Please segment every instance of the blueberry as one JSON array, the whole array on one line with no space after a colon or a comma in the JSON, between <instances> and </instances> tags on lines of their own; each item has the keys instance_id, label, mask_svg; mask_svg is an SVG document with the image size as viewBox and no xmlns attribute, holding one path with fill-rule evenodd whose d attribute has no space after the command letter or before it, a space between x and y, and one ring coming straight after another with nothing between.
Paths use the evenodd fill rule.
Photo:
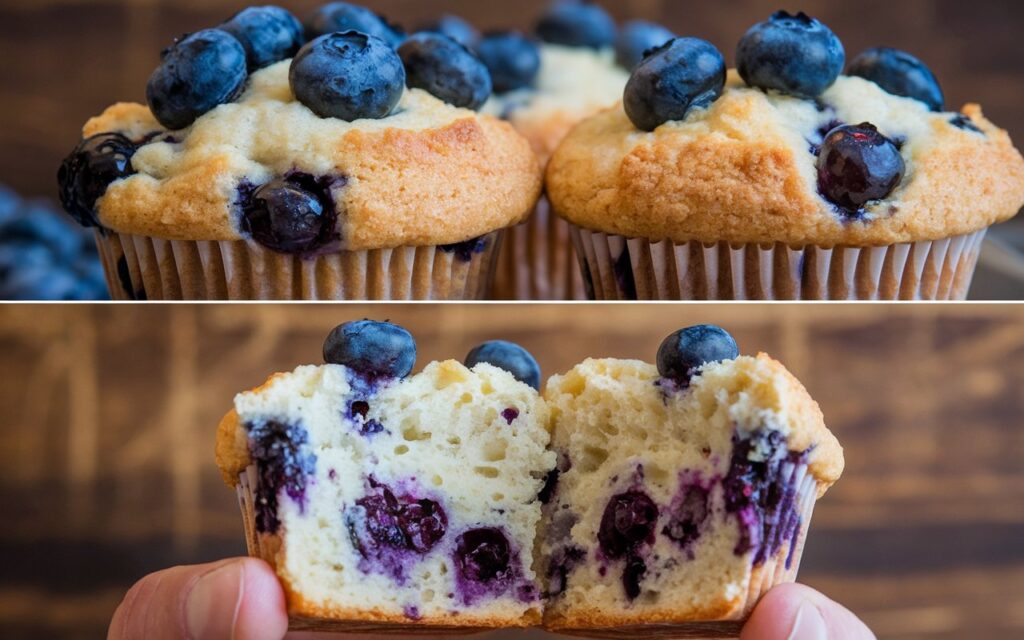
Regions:
<instances>
[{"instance_id":1,"label":"blueberry","mask_svg":"<svg viewBox=\"0 0 1024 640\"><path fill-rule=\"evenodd\" d=\"M83 141L64 160L58 172L60 200L67 213L80 224L86 227L100 227L95 207L97 200L102 197L112 182L135 174L131 161L136 151L134 143L123 135L115 133L107 133L94 136Z\"/></svg>"},{"instance_id":2,"label":"blueberry","mask_svg":"<svg viewBox=\"0 0 1024 640\"><path fill-rule=\"evenodd\" d=\"M559 0L553 4L539 22L536 30L539 37L546 42L560 45L598 49L613 46L616 38L616 26L614 21L602 7L582 0Z\"/></svg>"},{"instance_id":3,"label":"blueberry","mask_svg":"<svg viewBox=\"0 0 1024 640\"><path fill-rule=\"evenodd\" d=\"M20 199L15 192L0 183L0 224L2 224L16 215L20 204Z\"/></svg>"},{"instance_id":4,"label":"blueberry","mask_svg":"<svg viewBox=\"0 0 1024 640\"><path fill-rule=\"evenodd\" d=\"M148 103L153 114L164 127L173 130L183 129L193 124L198 118L220 105L233 101L243 90L247 77L246 51L238 40L227 32L217 29L209 29L184 37L164 52L163 62L153 73L149 80L146 93Z\"/></svg>"},{"instance_id":5,"label":"blueberry","mask_svg":"<svg viewBox=\"0 0 1024 640\"><path fill-rule=\"evenodd\" d=\"M401 46L398 51L405 68L407 86L425 90L447 103L457 107L478 110L491 95L492 89L490 74L485 65L463 45L444 35L425 32L410 36Z\"/></svg>"},{"instance_id":6,"label":"blueberry","mask_svg":"<svg viewBox=\"0 0 1024 640\"><path fill-rule=\"evenodd\" d=\"M424 31L438 33L445 35L471 49L475 49L481 38L480 32L467 21L457 16L449 14L444 14L435 21L425 26L422 30Z\"/></svg>"},{"instance_id":7,"label":"blueberry","mask_svg":"<svg viewBox=\"0 0 1024 640\"><path fill-rule=\"evenodd\" d=\"M327 193L312 181L293 177L272 181L258 188L243 205L242 232L268 248L278 252L309 256L338 238L335 233L336 217L331 200Z\"/></svg>"},{"instance_id":8,"label":"blueberry","mask_svg":"<svg viewBox=\"0 0 1024 640\"><path fill-rule=\"evenodd\" d=\"M615 496L610 500L603 514L598 533L598 539L601 551L609 558L616 559L630 555L644 545L652 543L659 514L658 507L648 495L637 489Z\"/></svg>"},{"instance_id":9,"label":"blueberry","mask_svg":"<svg viewBox=\"0 0 1024 640\"><path fill-rule=\"evenodd\" d=\"M957 114L950 119L950 124L957 128L979 134L985 135L984 131L979 127L967 116L961 113L962 114Z\"/></svg>"},{"instance_id":10,"label":"blueberry","mask_svg":"<svg viewBox=\"0 0 1024 640\"><path fill-rule=\"evenodd\" d=\"M694 485L685 488L682 494L671 506L668 523L663 530L664 535L677 543L686 550L701 536L704 525L709 515L709 491L701 486Z\"/></svg>"},{"instance_id":11,"label":"blueberry","mask_svg":"<svg viewBox=\"0 0 1024 640\"><path fill-rule=\"evenodd\" d=\"M76 229L48 209L37 209L32 210L0 227L0 235L5 243L38 244L47 248L61 262L71 262L80 254L82 241Z\"/></svg>"},{"instance_id":12,"label":"blueberry","mask_svg":"<svg viewBox=\"0 0 1024 640\"><path fill-rule=\"evenodd\" d=\"M459 573L464 580L479 583L487 583L508 576L510 570L511 552L509 542L502 532L493 528L482 528L467 531L457 538L455 560Z\"/></svg>"},{"instance_id":13,"label":"blueberry","mask_svg":"<svg viewBox=\"0 0 1024 640\"><path fill-rule=\"evenodd\" d=\"M541 64L540 49L534 41L517 32L503 32L486 35L479 43L477 53L490 72L495 92L501 94L533 86L539 73Z\"/></svg>"},{"instance_id":14,"label":"blueberry","mask_svg":"<svg viewBox=\"0 0 1024 640\"><path fill-rule=\"evenodd\" d=\"M421 553L427 553L443 538L447 529L447 519L444 510L434 501L423 499L403 506L398 515L398 523L405 537L407 546L412 550Z\"/></svg>"},{"instance_id":15,"label":"blueberry","mask_svg":"<svg viewBox=\"0 0 1024 640\"><path fill-rule=\"evenodd\" d=\"M44 245L34 242L11 242L6 240L0 244L0 282L20 271L40 270L45 271L55 267L55 258L49 248Z\"/></svg>"},{"instance_id":16,"label":"blueberry","mask_svg":"<svg viewBox=\"0 0 1024 640\"><path fill-rule=\"evenodd\" d=\"M905 173L905 162L896 144L882 134L871 124L865 123L860 125L849 125L836 128L826 136L818 156L818 182L820 191L824 197L848 213L857 213L868 203L888 197L901 182Z\"/></svg>"},{"instance_id":17,"label":"blueberry","mask_svg":"<svg viewBox=\"0 0 1024 640\"><path fill-rule=\"evenodd\" d=\"M410 374L415 364L417 351L415 341L411 334L403 328L393 324L366 320L344 324L334 329L324 344L324 358L326 363L346 366L361 373L376 377L405 378Z\"/></svg>"},{"instance_id":18,"label":"blueberry","mask_svg":"<svg viewBox=\"0 0 1024 640\"><path fill-rule=\"evenodd\" d=\"M623 586L628 599L632 601L637 599L641 592L641 583L647 572L647 566L643 559L638 556L631 555L627 557L625 569L623 571L622 580Z\"/></svg>"},{"instance_id":19,"label":"blueberry","mask_svg":"<svg viewBox=\"0 0 1024 640\"><path fill-rule=\"evenodd\" d=\"M398 29L389 24L384 18L367 8L345 2L332 2L323 6L314 13L306 23L306 37L311 40L332 33L355 31L382 39L391 47L397 48L404 39L404 34Z\"/></svg>"},{"instance_id":20,"label":"blueberry","mask_svg":"<svg viewBox=\"0 0 1024 640\"><path fill-rule=\"evenodd\" d=\"M825 25L801 12L795 15L780 10L766 21L753 26L740 41L737 53L737 69L748 86L774 90L804 98L817 97L832 85L841 74L845 61L845 51L839 38Z\"/></svg>"},{"instance_id":21,"label":"blueberry","mask_svg":"<svg viewBox=\"0 0 1024 640\"><path fill-rule=\"evenodd\" d=\"M671 41L654 51L635 68L625 90L624 105L627 114L638 129L652 131L666 122L684 120L692 108L706 108L722 95L726 79L726 66L723 56L715 47L706 41L694 38L679 38Z\"/></svg>"},{"instance_id":22,"label":"blueberry","mask_svg":"<svg viewBox=\"0 0 1024 640\"><path fill-rule=\"evenodd\" d=\"M701 325L681 330L668 337L660 347L657 360L659 373L664 378L677 381L687 381L703 366L710 363L733 360L739 357L738 345L732 336L722 328L711 325Z\"/></svg>"},{"instance_id":23,"label":"blueberry","mask_svg":"<svg viewBox=\"0 0 1024 640\"><path fill-rule=\"evenodd\" d=\"M943 92L934 74L922 61L908 53L891 48L881 47L867 50L855 58L850 64L848 75L861 77L875 83L890 94L915 99L925 103L932 111L943 111L945 101Z\"/></svg>"},{"instance_id":24,"label":"blueberry","mask_svg":"<svg viewBox=\"0 0 1024 640\"><path fill-rule=\"evenodd\" d=\"M247 423L246 428L249 435L249 453L256 465L260 479L256 489L256 518L257 528L260 532L274 534L280 525L277 511L279 496L282 492L303 506L307 481L314 474L317 456L309 451L309 434L302 425L271 420L261 422Z\"/></svg>"},{"instance_id":25,"label":"blueberry","mask_svg":"<svg viewBox=\"0 0 1024 640\"><path fill-rule=\"evenodd\" d=\"M371 551L368 546L414 551L422 554L428 552L440 542L447 530L447 517L442 507L437 503L429 499L414 500L410 498L398 499L390 488L375 483L378 492L358 500L356 504L363 508L366 531L370 541L360 540L361 536L356 536L364 555Z\"/></svg>"},{"instance_id":26,"label":"blueberry","mask_svg":"<svg viewBox=\"0 0 1024 640\"><path fill-rule=\"evenodd\" d=\"M514 343L503 341L491 341L474 348L467 356L465 362L466 367L472 368L481 363L486 363L504 370L510 373L521 382L539 390L541 382L541 370L535 358L524 348Z\"/></svg>"},{"instance_id":27,"label":"blueberry","mask_svg":"<svg viewBox=\"0 0 1024 640\"><path fill-rule=\"evenodd\" d=\"M65 269L52 266L45 267L21 268L9 274L0 285L0 299L16 301L71 301L81 299L80 289L78 279L71 273Z\"/></svg>"},{"instance_id":28,"label":"blueberry","mask_svg":"<svg viewBox=\"0 0 1024 640\"><path fill-rule=\"evenodd\" d=\"M291 86L297 99L319 116L351 121L367 118L380 119L389 115L400 100L405 88L406 77L402 62L397 53L384 40L353 31L343 33L333 33L322 36L305 45L292 61L289 77Z\"/></svg>"},{"instance_id":29,"label":"blueberry","mask_svg":"<svg viewBox=\"0 0 1024 640\"><path fill-rule=\"evenodd\" d=\"M287 10L277 6L248 7L218 27L234 36L245 49L249 72L257 70L294 56L305 41L303 27L297 18Z\"/></svg>"},{"instance_id":30,"label":"blueberry","mask_svg":"<svg viewBox=\"0 0 1024 640\"><path fill-rule=\"evenodd\" d=\"M635 20L626 24L619 33L616 45L617 61L620 66L631 71L645 58L647 53L662 46L676 37L669 29L657 24L641 20Z\"/></svg>"}]
</instances>

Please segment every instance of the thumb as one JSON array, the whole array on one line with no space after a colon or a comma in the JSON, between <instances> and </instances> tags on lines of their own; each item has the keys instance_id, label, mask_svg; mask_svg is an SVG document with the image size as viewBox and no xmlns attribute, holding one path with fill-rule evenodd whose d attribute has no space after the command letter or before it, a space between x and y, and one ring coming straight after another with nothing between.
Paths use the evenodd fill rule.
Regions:
<instances>
[{"instance_id":1,"label":"thumb","mask_svg":"<svg viewBox=\"0 0 1024 640\"><path fill-rule=\"evenodd\" d=\"M875 635L852 612L809 587L794 584L778 586L766 595L758 606L741 634L741 640L875 640Z\"/></svg>"},{"instance_id":2,"label":"thumb","mask_svg":"<svg viewBox=\"0 0 1024 640\"><path fill-rule=\"evenodd\" d=\"M173 568L146 576L132 587L114 614L108 634L108 640L180 640L282 640L287 630L288 622L284 594L272 569L260 560L244 558L204 565Z\"/></svg>"}]
</instances>

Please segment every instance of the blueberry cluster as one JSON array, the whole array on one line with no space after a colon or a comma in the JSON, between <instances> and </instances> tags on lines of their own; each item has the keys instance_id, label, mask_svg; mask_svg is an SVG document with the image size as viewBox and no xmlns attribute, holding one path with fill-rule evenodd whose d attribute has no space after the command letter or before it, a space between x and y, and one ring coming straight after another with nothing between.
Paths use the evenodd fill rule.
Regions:
<instances>
[{"instance_id":1,"label":"blueberry cluster","mask_svg":"<svg viewBox=\"0 0 1024 640\"><path fill-rule=\"evenodd\" d=\"M0 184L0 285L0 300L105 300L110 298L92 234L72 225L47 203L40 201L25 201Z\"/></svg>"},{"instance_id":2,"label":"blueberry cluster","mask_svg":"<svg viewBox=\"0 0 1024 640\"><path fill-rule=\"evenodd\" d=\"M647 549L653 545L659 514L658 506L646 493L638 488L615 496L607 504L600 523L598 534L599 549L608 560L625 560L622 578L622 583L627 597L634 601L641 593L640 585L647 571L646 563L643 557Z\"/></svg>"}]
</instances>

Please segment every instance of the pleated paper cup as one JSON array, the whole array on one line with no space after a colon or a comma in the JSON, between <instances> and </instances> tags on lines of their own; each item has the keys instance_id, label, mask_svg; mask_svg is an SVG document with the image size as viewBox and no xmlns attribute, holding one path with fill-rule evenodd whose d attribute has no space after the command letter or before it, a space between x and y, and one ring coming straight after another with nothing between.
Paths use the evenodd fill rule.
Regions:
<instances>
[{"instance_id":1,"label":"pleated paper cup","mask_svg":"<svg viewBox=\"0 0 1024 640\"><path fill-rule=\"evenodd\" d=\"M539 202L533 214L525 222L508 230L504 240L491 296L492 300L507 301L519 300L526 301L536 300L544 301L587 300L588 296L573 245L569 224L551 212L548 200L545 196Z\"/></svg>"},{"instance_id":2,"label":"pleated paper cup","mask_svg":"<svg viewBox=\"0 0 1024 640\"><path fill-rule=\"evenodd\" d=\"M587 284L596 300L803 300L838 301L931 301L966 300L987 230L947 239L876 247L792 247L782 244L773 245L688 242L680 244L669 241L655 242L596 232L573 226L572 233Z\"/></svg>"},{"instance_id":3,"label":"pleated paper cup","mask_svg":"<svg viewBox=\"0 0 1024 640\"><path fill-rule=\"evenodd\" d=\"M604 628L573 629L556 626L549 630L565 635L616 640L635 640L639 638L737 638L744 624L764 595L777 586L796 582L818 494L819 486L806 464L789 462L784 471L789 477L794 508L785 512L786 519L769 521L764 528L765 544L775 541L782 543L776 554L753 568L747 590L741 597L733 615L729 619L678 623L664 623Z\"/></svg>"},{"instance_id":4,"label":"pleated paper cup","mask_svg":"<svg viewBox=\"0 0 1024 640\"><path fill-rule=\"evenodd\" d=\"M498 231L473 241L450 246L416 247L363 251L343 251L308 259L274 252L251 241L177 241L109 232L97 233L97 241L112 297L118 300L343 300L366 301L479 300L487 297L504 231Z\"/></svg>"}]
</instances>

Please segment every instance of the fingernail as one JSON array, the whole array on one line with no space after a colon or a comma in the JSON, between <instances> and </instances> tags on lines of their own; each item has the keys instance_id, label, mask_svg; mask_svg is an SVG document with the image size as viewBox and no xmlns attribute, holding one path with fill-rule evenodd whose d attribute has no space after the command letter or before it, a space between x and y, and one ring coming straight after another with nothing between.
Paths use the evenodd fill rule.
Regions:
<instances>
[{"instance_id":1,"label":"fingernail","mask_svg":"<svg viewBox=\"0 0 1024 640\"><path fill-rule=\"evenodd\" d=\"M242 594L242 563L231 562L208 573L201 577L192 588L188 596L186 610L188 631L192 640L229 640L234 638L234 630L239 604Z\"/></svg>"},{"instance_id":2,"label":"fingernail","mask_svg":"<svg viewBox=\"0 0 1024 640\"><path fill-rule=\"evenodd\" d=\"M827 626L824 619L817 606L808 601L803 601L798 609L794 621L792 630L788 636L788 640L827 640Z\"/></svg>"}]
</instances>

